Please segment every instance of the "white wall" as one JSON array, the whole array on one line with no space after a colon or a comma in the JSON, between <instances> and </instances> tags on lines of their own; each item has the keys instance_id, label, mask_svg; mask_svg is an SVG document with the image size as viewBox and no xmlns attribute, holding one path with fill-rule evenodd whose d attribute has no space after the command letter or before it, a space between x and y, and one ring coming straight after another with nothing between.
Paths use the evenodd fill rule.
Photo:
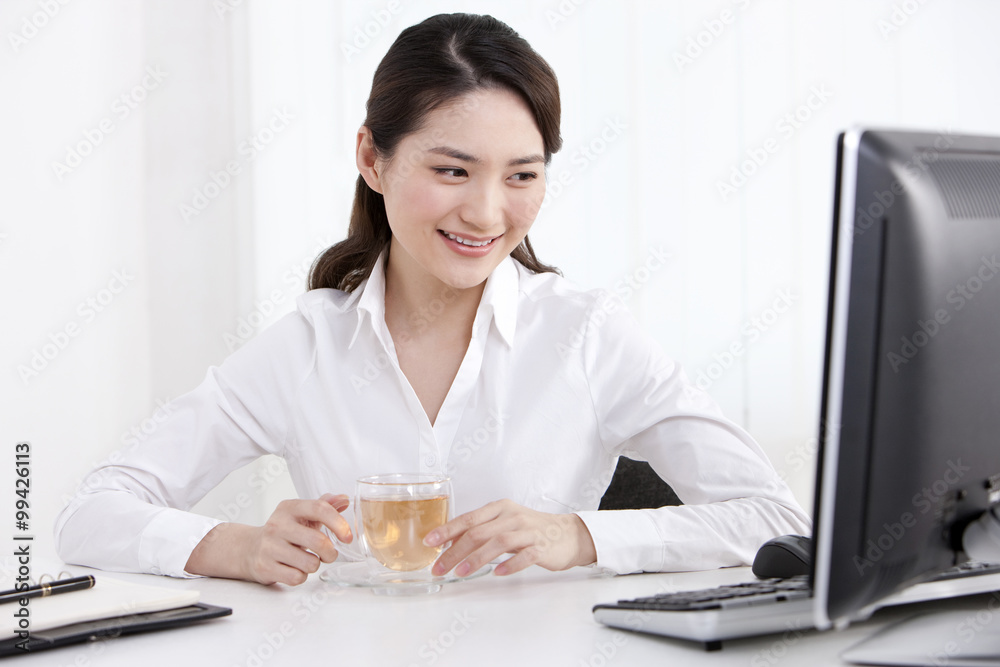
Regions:
<instances>
[{"instance_id":1,"label":"white wall","mask_svg":"<svg viewBox=\"0 0 1000 667\"><path fill-rule=\"evenodd\" d=\"M354 180L353 145L375 66L401 29L439 11L491 12L521 32L555 67L562 89L564 148L549 167L550 193L532 235L539 256L582 285L613 287L629 279L642 283L628 302L645 327L697 378L701 373L726 412L754 433L808 508L811 504L836 132L855 124L998 134L999 6L989 0L800 2L790 0L694 2L547 1L407 2L94 0L67 4L49 17L41 0L12 0L0 4L0 129L0 270L3 322L0 332L0 451L26 439L34 447L33 492L38 539L45 541L63 494L158 408L156 402L191 388L231 350L244 322L267 324L286 311L303 288L303 272L321 247L344 236ZM241 492L256 502L239 520L259 521L290 488L283 476L262 494L251 492L247 475L273 476L281 467L271 460L233 477L198 508L221 517ZM106 118L114 128L60 180L52 166L73 146L89 142ZM770 146L766 160L727 198L718 189L745 160ZM206 189L213 197L204 211L186 221L178 207ZM655 249L671 256L665 267L647 275L642 265ZM210 184L231 161L241 168L217 194ZM269 142L251 160L239 147L252 136ZM50 354L36 376L21 378L36 352ZM791 309L771 320L773 303L791 294ZM115 270L132 276L117 294L109 289ZM107 302L91 317L87 298ZM121 95L136 107L122 116ZM734 342L743 353L725 358Z\"/></svg>"}]
</instances>

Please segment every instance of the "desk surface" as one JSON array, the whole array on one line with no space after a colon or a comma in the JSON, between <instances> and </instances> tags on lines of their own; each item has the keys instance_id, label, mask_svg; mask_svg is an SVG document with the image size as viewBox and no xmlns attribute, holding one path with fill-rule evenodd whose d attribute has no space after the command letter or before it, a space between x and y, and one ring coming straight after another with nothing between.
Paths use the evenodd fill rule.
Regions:
<instances>
[{"instance_id":1,"label":"desk surface","mask_svg":"<svg viewBox=\"0 0 1000 667\"><path fill-rule=\"evenodd\" d=\"M70 647L19 657L16 664L76 667L190 665L263 667L273 665L369 665L375 667L440 665L506 665L592 667L615 665L735 665L756 667L842 664L837 654L885 624L913 613L911 608L884 609L867 622L839 632L776 635L725 642L720 652L706 653L698 644L613 629L594 622L591 612L593 604L669 590L693 589L751 579L749 568L683 573L646 574L618 577L598 575L586 568L556 574L534 568L506 578L490 576L446 586L436 594L407 597L378 596L366 589L346 589L322 582L315 574L300 587L270 586L216 579L180 580L154 576L111 573L105 575L139 583L200 590L202 602L233 607L232 616L189 627ZM962 601L975 611L975 597ZM68 568L77 573L96 572L85 568Z\"/></svg>"}]
</instances>

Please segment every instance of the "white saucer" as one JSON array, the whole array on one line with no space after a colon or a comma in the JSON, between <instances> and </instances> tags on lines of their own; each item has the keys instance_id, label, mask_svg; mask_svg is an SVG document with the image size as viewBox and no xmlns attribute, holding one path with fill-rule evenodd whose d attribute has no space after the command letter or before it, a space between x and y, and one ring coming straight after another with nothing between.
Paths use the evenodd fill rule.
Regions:
<instances>
[{"instance_id":1,"label":"white saucer","mask_svg":"<svg viewBox=\"0 0 1000 667\"><path fill-rule=\"evenodd\" d=\"M373 573L366 561L355 562L333 563L325 568L319 575L319 580L343 587L351 587L370 588L376 595L413 595L434 593L438 592L443 584L465 581L483 576L492 571L492 565L488 565L464 577L459 577L451 573L441 576L431 576L428 571L408 572L391 572Z\"/></svg>"}]
</instances>

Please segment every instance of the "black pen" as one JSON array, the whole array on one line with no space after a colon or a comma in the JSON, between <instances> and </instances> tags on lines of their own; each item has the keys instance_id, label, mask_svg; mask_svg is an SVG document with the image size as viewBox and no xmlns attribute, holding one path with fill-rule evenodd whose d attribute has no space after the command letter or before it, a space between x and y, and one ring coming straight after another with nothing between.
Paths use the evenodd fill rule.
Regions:
<instances>
[{"instance_id":1,"label":"black pen","mask_svg":"<svg viewBox=\"0 0 1000 667\"><path fill-rule=\"evenodd\" d=\"M24 598L46 597L46 596L88 589L94 586L96 582L93 575L86 575L80 577L61 579L24 588L0 592L0 603L14 602Z\"/></svg>"}]
</instances>

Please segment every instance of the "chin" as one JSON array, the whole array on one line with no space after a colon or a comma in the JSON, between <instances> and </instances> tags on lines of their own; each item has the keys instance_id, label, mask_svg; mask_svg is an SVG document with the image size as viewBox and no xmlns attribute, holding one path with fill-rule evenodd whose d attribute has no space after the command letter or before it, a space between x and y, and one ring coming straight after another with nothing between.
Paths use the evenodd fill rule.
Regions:
<instances>
[{"instance_id":1,"label":"chin","mask_svg":"<svg viewBox=\"0 0 1000 667\"><path fill-rule=\"evenodd\" d=\"M460 290L473 288L482 285L488 278L499 262L495 263L481 264L475 267L467 266L440 267L445 270L434 271L434 275L443 283L453 289Z\"/></svg>"},{"instance_id":2,"label":"chin","mask_svg":"<svg viewBox=\"0 0 1000 667\"><path fill-rule=\"evenodd\" d=\"M438 277L444 284L453 289L458 290L462 290L474 288L483 284L489 276L489 272L485 273L478 272L474 274L462 272L464 273L441 276Z\"/></svg>"}]
</instances>

